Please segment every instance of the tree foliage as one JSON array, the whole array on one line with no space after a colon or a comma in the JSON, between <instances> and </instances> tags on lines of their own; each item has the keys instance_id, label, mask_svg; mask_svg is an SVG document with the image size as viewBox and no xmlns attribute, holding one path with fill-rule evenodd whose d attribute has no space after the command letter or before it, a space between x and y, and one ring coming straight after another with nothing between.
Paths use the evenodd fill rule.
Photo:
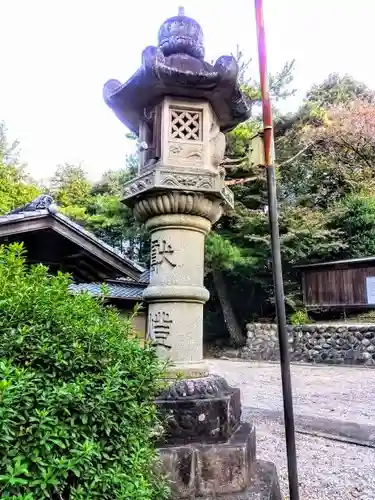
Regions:
<instances>
[{"instance_id":1,"label":"tree foliage","mask_svg":"<svg viewBox=\"0 0 375 500\"><path fill-rule=\"evenodd\" d=\"M7 131L4 123L0 121L0 215L7 213L13 209L23 205L37 196L40 192L38 188L25 173L25 168L20 161L19 154L19 145L17 141L9 143L7 136Z\"/></svg>"},{"instance_id":2,"label":"tree foliage","mask_svg":"<svg viewBox=\"0 0 375 500\"><path fill-rule=\"evenodd\" d=\"M373 252L371 223L365 217L371 217L375 182L374 170L375 92L364 84L347 75L330 74L320 85L313 85L296 112L284 114L278 109L279 102L293 94L293 62L285 64L280 72L270 77L270 93L272 97L275 122L275 141L281 245L288 312L292 313L301 307L300 284L294 265L347 256L359 256ZM228 313L227 325L236 323L230 319L236 317L240 330L250 318L274 316L271 256L267 207L267 187L264 167L251 163L250 147L251 139L262 129L259 84L249 74L250 64L239 50L237 54L242 90L253 99L253 117L227 135L226 158L223 163L227 176L227 180L235 195L235 209L225 214L206 240L206 277L213 296L218 298L222 310ZM62 210L132 258L147 265L149 252L149 242L142 226L138 224L130 209L120 202L122 185L138 171L136 157L127 157L125 168L114 172L105 172L100 181L94 184L89 181L81 166L66 165L58 168L52 186ZM9 194L9 199L17 200L28 195ZM12 181L5 191L11 193L17 183ZM9 201L2 206L10 207ZM240 336L233 332L232 338Z\"/></svg>"},{"instance_id":3,"label":"tree foliage","mask_svg":"<svg viewBox=\"0 0 375 500\"><path fill-rule=\"evenodd\" d=\"M332 229L340 231L342 239L346 244L344 248L336 253L336 258L352 258L364 256L371 256L375 255L375 199L373 195L365 192L354 193L349 194L333 207L331 215L331 221L329 225Z\"/></svg>"},{"instance_id":4,"label":"tree foliage","mask_svg":"<svg viewBox=\"0 0 375 500\"><path fill-rule=\"evenodd\" d=\"M348 76L331 75L322 84L314 85L295 114L283 116L276 111L275 147L276 151L281 246L287 306L290 313L301 308L300 282L295 269L296 264L339 258L346 255L357 256L369 253L373 239L369 225L361 219L374 191L373 122L375 115L374 92ZM267 208L267 189L264 168L249 163L249 141L262 127L256 116L229 134L225 168L235 194L236 204L235 210L221 219L216 228L216 233L228 241L233 255L241 255L240 259L234 258L230 267L226 262L225 250L222 261L216 256L213 262L220 268L226 269L225 279L231 301L242 324L254 317L274 315L270 241ZM287 87L292 81L289 74L284 72L284 80L279 79L279 96L287 95L288 91L283 92L282 81ZM352 222L356 236L348 237ZM208 246L208 255L218 248ZM354 198L356 211L350 215L349 207L354 210Z\"/></svg>"}]
</instances>

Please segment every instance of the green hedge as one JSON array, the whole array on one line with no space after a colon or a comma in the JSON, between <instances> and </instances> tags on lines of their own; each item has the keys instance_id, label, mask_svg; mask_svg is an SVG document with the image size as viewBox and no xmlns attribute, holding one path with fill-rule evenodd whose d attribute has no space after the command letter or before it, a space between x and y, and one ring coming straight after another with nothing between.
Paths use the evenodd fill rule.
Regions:
<instances>
[{"instance_id":1,"label":"green hedge","mask_svg":"<svg viewBox=\"0 0 375 500\"><path fill-rule=\"evenodd\" d=\"M71 295L68 288L70 281L68 275L49 276L46 268L40 265L27 268L21 245L14 244L8 247L0 246L0 497L33 500L45 498L58 499L102 499L160 500L169 497L163 479L158 476L154 437L158 424L156 411L153 401L161 374L161 367L152 348L148 346L141 348L138 341L130 336L130 324L124 322L115 309L105 307L102 301L87 294Z\"/></svg>"}]
</instances>

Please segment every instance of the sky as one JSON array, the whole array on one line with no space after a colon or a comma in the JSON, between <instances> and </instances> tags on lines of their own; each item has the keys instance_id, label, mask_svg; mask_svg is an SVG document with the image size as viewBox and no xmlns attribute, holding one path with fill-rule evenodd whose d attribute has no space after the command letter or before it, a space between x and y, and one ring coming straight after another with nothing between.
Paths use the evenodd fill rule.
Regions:
<instances>
[{"instance_id":1,"label":"sky","mask_svg":"<svg viewBox=\"0 0 375 500\"><path fill-rule=\"evenodd\" d=\"M206 59L210 61L222 55L235 52L238 45L248 58L253 58L252 72L257 78L256 34L254 20L254 0L142 0L0 0L0 119L5 121L10 139L20 139L22 156L34 178L47 179L52 175L57 165L66 162L83 164L91 179L97 180L104 171L123 167L126 154L132 151L132 145L125 138L126 129L103 102L102 87L107 80L115 78L124 83L139 66L142 50L148 45L155 45L160 24L168 17L175 15L181 3L185 8L185 13L199 21L205 34ZM297 96L283 105L288 109L295 109L310 85L321 82L331 72L347 73L375 88L375 65L372 60L374 36L375 0L264 0L269 70L272 74L281 69L285 62L296 59L294 87L298 89Z\"/></svg>"}]
</instances>

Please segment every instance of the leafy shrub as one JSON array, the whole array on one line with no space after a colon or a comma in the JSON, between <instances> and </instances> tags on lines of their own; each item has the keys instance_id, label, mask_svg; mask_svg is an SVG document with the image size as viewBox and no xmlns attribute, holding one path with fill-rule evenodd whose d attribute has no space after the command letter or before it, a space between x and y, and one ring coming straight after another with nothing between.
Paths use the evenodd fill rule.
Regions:
<instances>
[{"instance_id":1,"label":"leafy shrub","mask_svg":"<svg viewBox=\"0 0 375 500\"><path fill-rule=\"evenodd\" d=\"M348 320L352 323L363 323L368 324L375 323L375 310L367 310L367 311L357 314L353 314L349 316Z\"/></svg>"},{"instance_id":2,"label":"leafy shrub","mask_svg":"<svg viewBox=\"0 0 375 500\"><path fill-rule=\"evenodd\" d=\"M157 460L154 445L154 433L158 425L156 409L153 403L161 373L161 367L152 348L147 345L142 349L136 339L131 338L130 325L120 318L116 309L105 307L101 299L96 299L86 293L72 296L68 289L70 282L68 275L49 276L46 268L40 265L27 269L22 248L19 244L10 247L0 246L0 497L8 499L13 498L31 500L46 498L57 499L107 499L160 500L168 497L167 491L157 472Z\"/></svg>"},{"instance_id":3,"label":"leafy shrub","mask_svg":"<svg viewBox=\"0 0 375 500\"><path fill-rule=\"evenodd\" d=\"M301 325L308 324L312 323L312 322L308 315L307 311L303 310L299 310L290 315L290 323L293 325Z\"/></svg>"}]
</instances>

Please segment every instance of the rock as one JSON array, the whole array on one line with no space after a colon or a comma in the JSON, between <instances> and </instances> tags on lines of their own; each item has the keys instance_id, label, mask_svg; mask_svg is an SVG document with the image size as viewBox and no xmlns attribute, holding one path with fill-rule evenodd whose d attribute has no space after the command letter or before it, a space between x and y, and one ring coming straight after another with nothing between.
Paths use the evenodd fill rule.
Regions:
<instances>
[{"instance_id":1,"label":"rock","mask_svg":"<svg viewBox=\"0 0 375 500\"><path fill-rule=\"evenodd\" d=\"M229 359L238 358L240 355L240 351L237 349L226 349L222 351L221 355L221 359Z\"/></svg>"},{"instance_id":2,"label":"rock","mask_svg":"<svg viewBox=\"0 0 375 500\"><path fill-rule=\"evenodd\" d=\"M348 340L350 344L354 346L359 344L359 340L354 336L353 335L349 336Z\"/></svg>"},{"instance_id":3,"label":"rock","mask_svg":"<svg viewBox=\"0 0 375 500\"><path fill-rule=\"evenodd\" d=\"M309 325L303 325L302 327L302 331L305 332L312 332L314 329L315 328Z\"/></svg>"},{"instance_id":4,"label":"rock","mask_svg":"<svg viewBox=\"0 0 375 500\"><path fill-rule=\"evenodd\" d=\"M243 359L251 359L252 353L250 349L244 348L243 348L240 353L240 358Z\"/></svg>"},{"instance_id":5,"label":"rock","mask_svg":"<svg viewBox=\"0 0 375 500\"><path fill-rule=\"evenodd\" d=\"M353 325L332 324L328 325L287 325L288 341L288 347L292 359L297 360L331 363L364 364L368 361L375 360L375 325ZM248 323L246 327L247 337L246 347L236 353L224 351L221 353L227 358L238 358L272 360L279 358L277 324L255 323Z\"/></svg>"},{"instance_id":6,"label":"rock","mask_svg":"<svg viewBox=\"0 0 375 500\"><path fill-rule=\"evenodd\" d=\"M310 350L309 352L309 356L313 358L319 357L320 354L319 351L315 350Z\"/></svg>"},{"instance_id":7,"label":"rock","mask_svg":"<svg viewBox=\"0 0 375 500\"><path fill-rule=\"evenodd\" d=\"M345 359L350 360L354 360L356 358L356 354L354 350L352 349L348 349L350 350L346 351L345 355Z\"/></svg>"},{"instance_id":8,"label":"rock","mask_svg":"<svg viewBox=\"0 0 375 500\"><path fill-rule=\"evenodd\" d=\"M340 358L341 356L341 355L340 351L336 350L337 349L333 349L330 351L330 355L331 354L333 358Z\"/></svg>"}]
</instances>

